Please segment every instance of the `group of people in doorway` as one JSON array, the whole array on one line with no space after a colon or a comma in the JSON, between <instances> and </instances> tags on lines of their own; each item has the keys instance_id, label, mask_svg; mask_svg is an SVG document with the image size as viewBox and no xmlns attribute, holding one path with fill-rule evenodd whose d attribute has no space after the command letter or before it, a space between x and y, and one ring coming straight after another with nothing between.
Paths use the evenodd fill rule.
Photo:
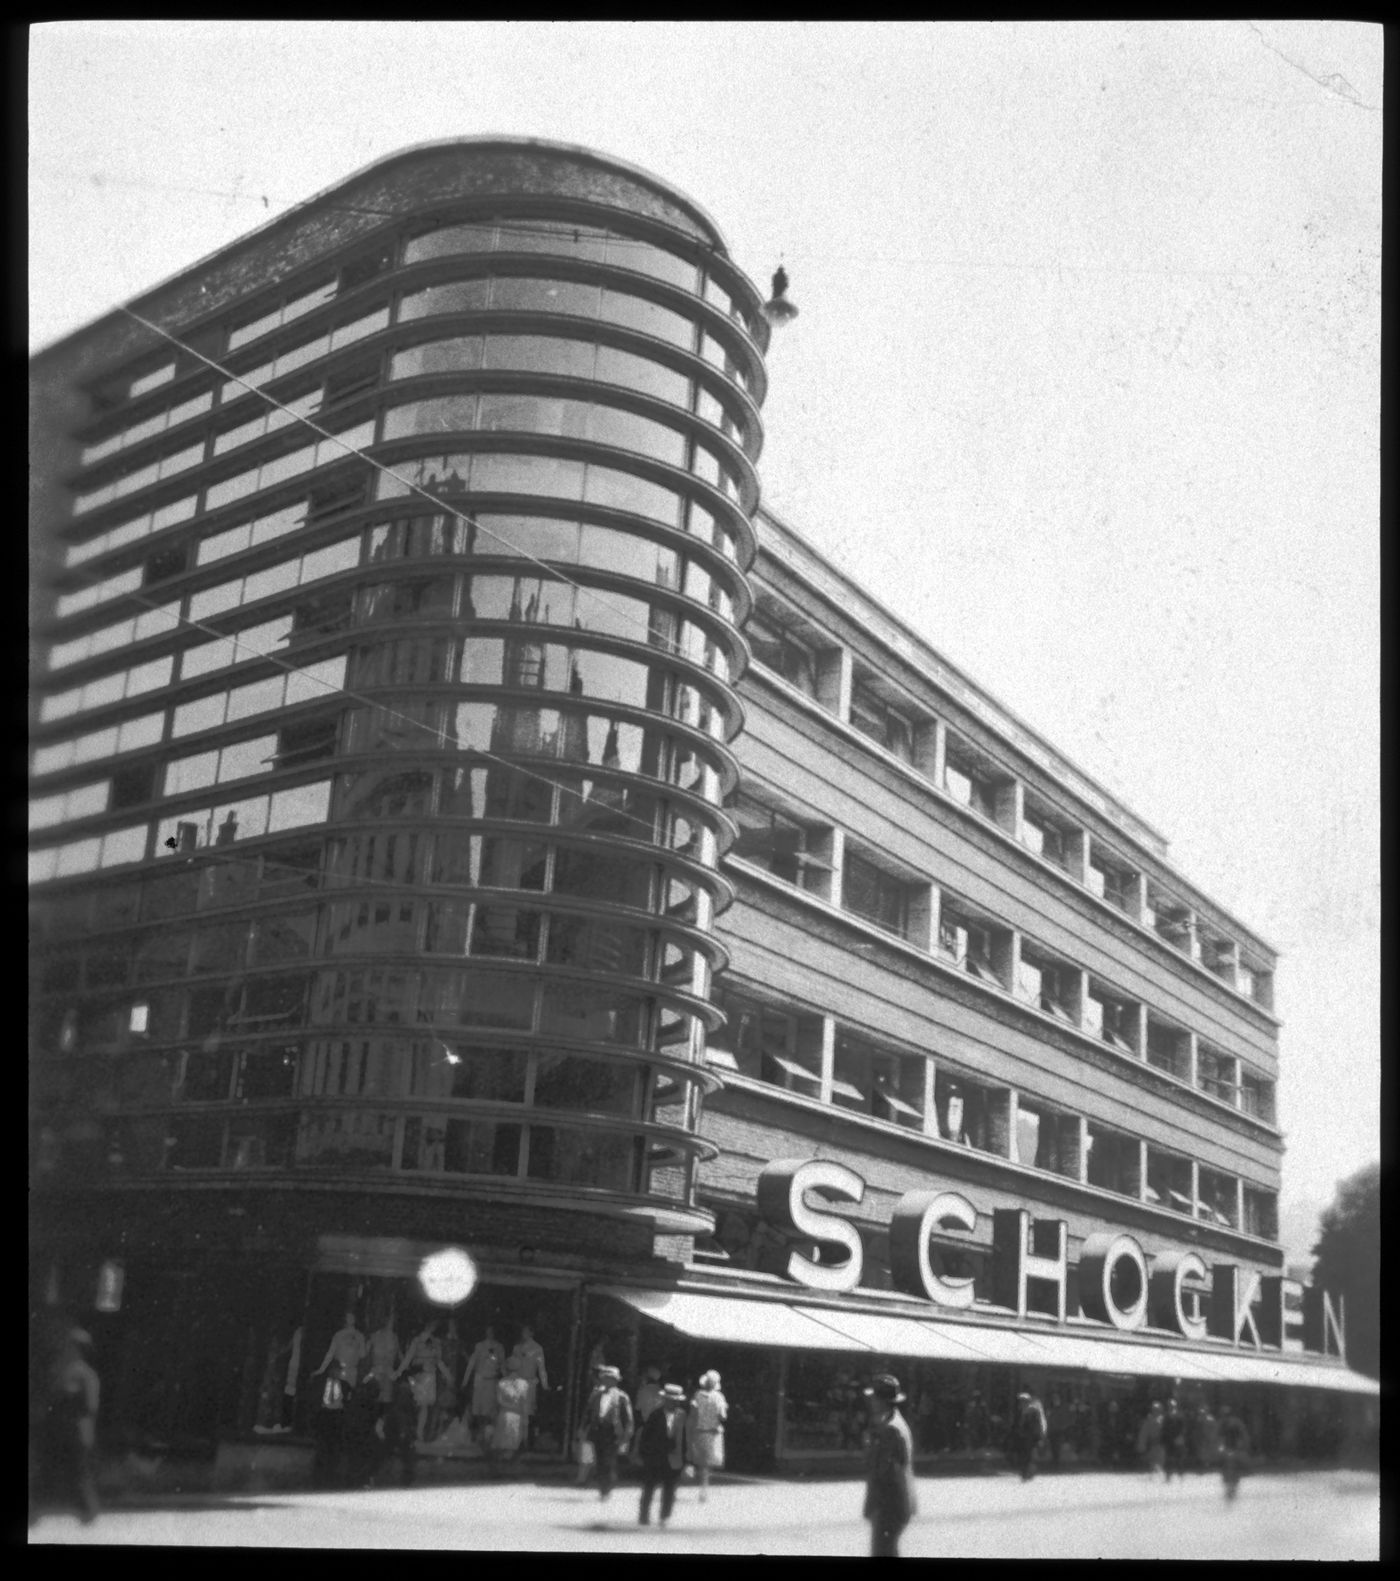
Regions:
<instances>
[{"instance_id":1,"label":"group of people in doorway","mask_svg":"<svg viewBox=\"0 0 1400 1581\"><path fill-rule=\"evenodd\" d=\"M444 1453L471 1445L495 1461L509 1461L531 1445L540 1396L550 1388L545 1353L529 1325L523 1325L510 1353L489 1324L466 1358L454 1319L429 1318L406 1346L402 1345L391 1313L367 1335L349 1310L318 1365L310 1374L311 1428L317 1446L313 1474L318 1484L345 1483L361 1487L378 1480L386 1460L397 1456L404 1486L414 1481L417 1454L425 1448ZM260 1407L260 1432L291 1431L301 1390L299 1375L302 1331L298 1328L276 1356L287 1358L282 1407L275 1422L266 1422L273 1409ZM276 1398L275 1379L263 1389L263 1403Z\"/></svg>"},{"instance_id":2,"label":"group of people in doorway","mask_svg":"<svg viewBox=\"0 0 1400 1581\"><path fill-rule=\"evenodd\" d=\"M718 1372L709 1369L699 1377L697 1390L689 1397L678 1382L662 1382L662 1368L648 1365L633 1402L622 1388L620 1370L596 1357L592 1369L592 1388L583 1409L576 1443L580 1484L596 1474L601 1501L609 1499L617 1484L620 1458L633 1453L641 1473L640 1525L650 1525L654 1500L662 1527L672 1516L678 1484L689 1469L698 1479L700 1503L707 1499L711 1472L724 1466L724 1431L729 1409Z\"/></svg>"}]
</instances>

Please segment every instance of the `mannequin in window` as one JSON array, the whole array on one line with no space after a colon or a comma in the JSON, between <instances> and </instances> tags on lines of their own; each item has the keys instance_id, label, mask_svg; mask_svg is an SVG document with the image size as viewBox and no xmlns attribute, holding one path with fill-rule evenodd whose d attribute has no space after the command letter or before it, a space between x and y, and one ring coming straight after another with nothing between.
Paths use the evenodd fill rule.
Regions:
<instances>
[{"instance_id":1,"label":"mannequin in window","mask_svg":"<svg viewBox=\"0 0 1400 1581\"><path fill-rule=\"evenodd\" d=\"M527 1438L532 1440L539 1393L549 1389L543 1348L534 1338L531 1326L522 1325L520 1339L511 1354L510 1360L517 1363L519 1375L529 1386L528 1397L526 1402Z\"/></svg>"},{"instance_id":2,"label":"mannequin in window","mask_svg":"<svg viewBox=\"0 0 1400 1581\"><path fill-rule=\"evenodd\" d=\"M322 1362L311 1375L315 1377L327 1371L331 1364L338 1361L342 1368L344 1381L352 1390L357 1382L361 1364L367 1354L368 1342L365 1336L358 1328L354 1313L348 1310L344 1316L344 1325L333 1336Z\"/></svg>"},{"instance_id":3,"label":"mannequin in window","mask_svg":"<svg viewBox=\"0 0 1400 1581\"><path fill-rule=\"evenodd\" d=\"M384 1321L369 1337L368 1352L371 1375L378 1384L380 1405L387 1405L392 1401L394 1379L403 1357L402 1349L395 1329L392 1310L385 1314Z\"/></svg>"},{"instance_id":4,"label":"mannequin in window","mask_svg":"<svg viewBox=\"0 0 1400 1581\"><path fill-rule=\"evenodd\" d=\"M497 1406L496 1385L504 1370L505 1352L503 1345L496 1339L493 1327L488 1326L483 1337L472 1350L462 1380L462 1392L467 1401L467 1408L473 1429L478 1432L493 1420Z\"/></svg>"},{"instance_id":5,"label":"mannequin in window","mask_svg":"<svg viewBox=\"0 0 1400 1581\"><path fill-rule=\"evenodd\" d=\"M410 1343L398 1372L408 1374L418 1408L416 1430L418 1443L426 1442L429 1415L437 1404L440 1379L446 1379L447 1373L443 1360L443 1350L439 1320L432 1318Z\"/></svg>"}]
</instances>

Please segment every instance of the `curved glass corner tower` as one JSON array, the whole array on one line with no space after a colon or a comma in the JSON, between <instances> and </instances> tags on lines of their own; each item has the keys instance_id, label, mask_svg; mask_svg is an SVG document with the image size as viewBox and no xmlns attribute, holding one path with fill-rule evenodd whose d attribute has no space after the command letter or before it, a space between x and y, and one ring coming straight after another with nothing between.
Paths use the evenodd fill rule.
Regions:
<instances>
[{"instance_id":1,"label":"curved glass corner tower","mask_svg":"<svg viewBox=\"0 0 1400 1581\"><path fill-rule=\"evenodd\" d=\"M160 318L182 344L141 348L91 384L94 415L75 436L74 505L36 741L35 891L51 934L40 982L40 1035L50 1073L81 1064L83 1091L104 1093L100 1126L55 1128L48 1141L93 1178L133 1185L300 1179L629 1217L671 1232L707 1228L692 1191L713 974L722 957L710 923L730 896L716 865L733 832L720 803L732 785L753 531L766 331L756 293L703 213L656 179L579 149L490 139L414 149L377 165L175 282ZM201 280L219 312L180 316ZM247 287L258 248L274 261Z\"/></svg>"}]
</instances>

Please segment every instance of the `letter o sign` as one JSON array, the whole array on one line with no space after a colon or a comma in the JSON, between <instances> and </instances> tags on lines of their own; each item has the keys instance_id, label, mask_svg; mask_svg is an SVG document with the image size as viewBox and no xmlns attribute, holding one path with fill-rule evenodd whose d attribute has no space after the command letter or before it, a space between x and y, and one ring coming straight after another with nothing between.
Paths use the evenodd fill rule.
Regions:
<instances>
[{"instance_id":1,"label":"letter o sign","mask_svg":"<svg viewBox=\"0 0 1400 1581\"><path fill-rule=\"evenodd\" d=\"M1130 1235L1101 1233L1088 1236L1083 1245L1078 1266L1081 1307L1085 1314L1125 1331L1142 1328L1146 1316L1149 1286L1146 1260L1140 1245Z\"/></svg>"}]
</instances>

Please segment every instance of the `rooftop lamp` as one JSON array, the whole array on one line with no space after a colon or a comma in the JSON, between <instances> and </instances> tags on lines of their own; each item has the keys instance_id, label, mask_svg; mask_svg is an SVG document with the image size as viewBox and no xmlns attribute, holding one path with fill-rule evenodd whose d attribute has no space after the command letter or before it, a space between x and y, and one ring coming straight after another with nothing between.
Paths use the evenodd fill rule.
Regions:
<instances>
[{"instance_id":1,"label":"rooftop lamp","mask_svg":"<svg viewBox=\"0 0 1400 1581\"><path fill-rule=\"evenodd\" d=\"M790 282L785 271L780 265L772 277L772 296L762 309L765 318L774 326L781 326L789 322L797 316L799 309L785 296Z\"/></svg>"}]
</instances>

